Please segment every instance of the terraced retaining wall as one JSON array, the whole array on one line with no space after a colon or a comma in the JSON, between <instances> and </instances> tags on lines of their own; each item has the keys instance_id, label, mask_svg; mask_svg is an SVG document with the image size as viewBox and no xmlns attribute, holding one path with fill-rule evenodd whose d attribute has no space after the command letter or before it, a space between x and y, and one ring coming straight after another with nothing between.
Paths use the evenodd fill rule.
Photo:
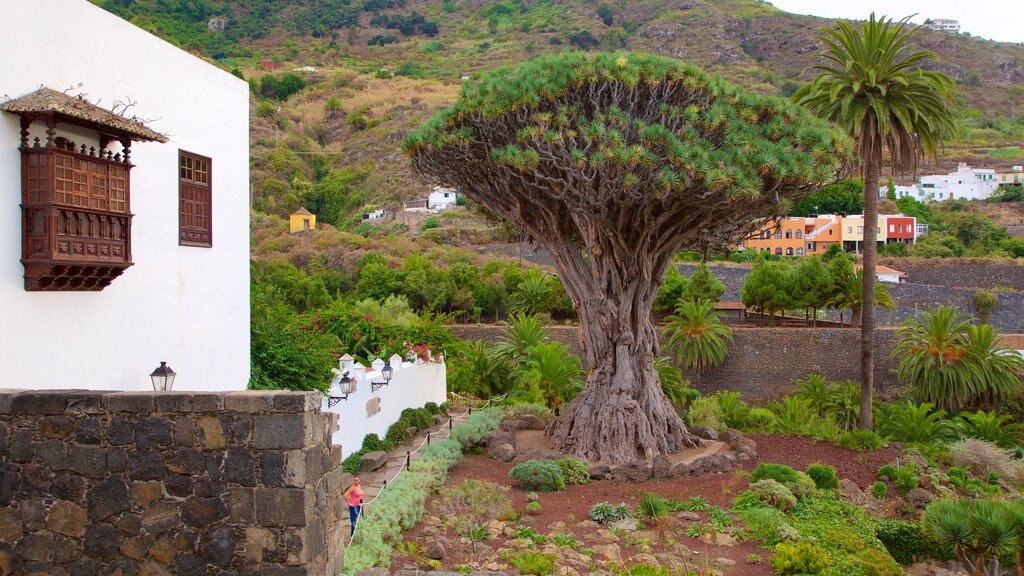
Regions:
<instances>
[{"instance_id":1,"label":"terraced retaining wall","mask_svg":"<svg viewBox=\"0 0 1024 576\"><path fill-rule=\"evenodd\" d=\"M0 390L0 574L48 574L73 576L103 574L323 575L339 573L343 556L342 489L348 479L340 467L340 448L330 443L337 416L320 413L321 396L317 393L272 392L162 393Z\"/></svg>"},{"instance_id":2,"label":"terraced retaining wall","mask_svg":"<svg viewBox=\"0 0 1024 576\"><path fill-rule=\"evenodd\" d=\"M683 372L702 392L712 393L720 389L740 391L748 402L763 403L793 392L797 381L812 373L823 374L829 381L860 380L860 328L733 328L734 340L729 344L726 358L722 365L712 369L697 381L691 373ZM883 395L893 395L897 392L896 361L890 355L896 343L895 329L880 329L875 331L875 388ZM460 338L497 343L504 328L491 326L456 326L451 329ZM582 354L578 328L574 326L551 326L551 338L564 344L574 354ZM661 352L667 354L667 339L661 338Z\"/></svg>"}]
</instances>

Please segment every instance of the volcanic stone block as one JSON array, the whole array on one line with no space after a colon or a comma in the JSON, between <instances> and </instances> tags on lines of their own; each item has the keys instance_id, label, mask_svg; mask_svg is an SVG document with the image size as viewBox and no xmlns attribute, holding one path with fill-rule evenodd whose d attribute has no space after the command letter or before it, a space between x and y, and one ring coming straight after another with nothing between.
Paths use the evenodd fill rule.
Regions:
<instances>
[{"instance_id":1,"label":"volcanic stone block","mask_svg":"<svg viewBox=\"0 0 1024 576\"><path fill-rule=\"evenodd\" d=\"M95 478L103 478L107 472L107 455L105 450L98 446L75 445L71 448L68 460L71 470L85 476Z\"/></svg>"},{"instance_id":2,"label":"volcanic stone block","mask_svg":"<svg viewBox=\"0 0 1024 576\"><path fill-rule=\"evenodd\" d=\"M67 468L68 462L68 456L64 441L53 439L36 442L35 449L35 457L36 461L41 463L53 470L63 470Z\"/></svg>"},{"instance_id":3,"label":"volcanic stone block","mask_svg":"<svg viewBox=\"0 0 1024 576\"><path fill-rule=\"evenodd\" d=\"M11 441L9 453L12 461L19 462L27 462L33 459L32 430L28 428L16 428L11 435Z\"/></svg>"},{"instance_id":4,"label":"volcanic stone block","mask_svg":"<svg viewBox=\"0 0 1024 576\"><path fill-rule=\"evenodd\" d=\"M361 470L365 472L378 470L386 464L387 458L387 453L382 451L372 451L361 456Z\"/></svg>"},{"instance_id":5,"label":"volcanic stone block","mask_svg":"<svg viewBox=\"0 0 1024 576\"><path fill-rule=\"evenodd\" d=\"M24 532L19 511L13 507L6 507L0 508L0 544L12 544L21 539Z\"/></svg>"},{"instance_id":6,"label":"volcanic stone block","mask_svg":"<svg viewBox=\"0 0 1024 576\"><path fill-rule=\"evenodd\" d=\"M255 493L256 520L259 525L271 527L296 526L305 526L313 515L313 494L309 491L301 489L277 488L256 488Z\"/></svg>"},{"instance_id":7,"label":"volcanic stone block","mask_svg":"<svg viewBox=\"0 0 1024 576\"><path fill-rule=\"evenodd\" d=\"M45 438L60 439L65 439L70 436L74 428L74 423L72 419L67 416L62 415L60 416L53 416L42 418L38 425L38 430L40 435Z\"/></svg>"},{"instance_id":8,"label":"volcanic stone block","mask_svg":"<svg viewBox=\"0 0 1024 576\"><path fill-rule=\"evenodd\" d=\"M130 419L123 416L116 416L111 421L107 428L107 440L110 444L117 445L126 445L131 442L134 434L134 426Z\"/></svg>"},{"instance_id":9,"label":"volcanic stone block","mask_svg":"<svg viewBox=\"0 0 1024 576\"><path fill-rule=\"evenodd\" d=\"M170 423L166 419L160 418L141 418L136 422L135 429L135 440L137 448L141 449L156 448L164 448L171 444L172 430Z\"/></svg>"},{"instance_id":10,"label":"volcanic stone block","mask_svg":"<svg viewBox=\"0 0 1024 576\"><path fill-rule=\"evenodd\" d=\"M80 476L73 472L62 472L55 475L51 482L51 490L53 495L60 499L77 502L81 500L85 492L85 480Z\"/></svg>"},{"instance_id":11,"label":"volcanic stone block","mask_svg":"<svg viewBox=\"0 0 1024 576\"><path fill-rule=\"evenodd\" d=\"M227 482L239 484L243 486L251 487L255 485L255 465L252 454L249 450L242 448L232 448L227 451L224 470L225 472L225 478Z\"/></svg>"},{"instance_id":12,"label":"volcanic stone block","mask_svg":"<svg viewBox=\"0 0 1024 576\"><path fill-rule=\"evenodd\" d=\"M208 449L220 449L226 447L226 428L220 417L213 416L201 417L197 422L201 445Z\"/></svg>"},{"instance_id":13,"label":"volcanic stone block","mask_svg":"<svg viewBox=\"0 0 1024 576\"><path fill-rule=\"evenodd\" d=\"M207 457L198 449L189 447L176 450L167 463L167 467L170 472L182 474L200 474L207 469Z\"/></svg>"},{"instance_id":14,"label":"volcanic stone block","mask_svg":"<svg viewBox=\"0 0 1024 576\"><path fill-rule=\"evenodd\" d=\"M291 412L312 412L318 409L322 405L323 397L321 394L314 392L277 392L274 398L274 409L278 411Z\"/></svg>"},{"instance_id":15,"label":"volcanic stone block","mask_svg":"<svg viewBox=\"0 0 1024 576\"><path fill-rule=\"evenodd\" d=\"M154 481L147 482L141 481L136 481L131 483L130 490L132 504L140 509L144 509L161 498L162 492L161 483Z\"/></svg>"},{"instance_id":16,"label":"volcanic stone block","mask_svg":"<svg viewBox=\"0 0 1024 576\"><path fill-rule=\"evenodd\" d=\"M16 468L10 464L0 461L0 505L7 505L12 501L18 481Z\"/></svg>"},{"instance_id":17,"label":"volcanic stone block","mask_svg":"<svg viewBox=\"0 0 1024 576\"><path fill-rule=\"evenodd\" d=\"M21 470L21 478L20 491L31 494L44 494L48 492L50 487L50 481L53 475L51 471L45 466L34 464L24 464Z\"/></svg>"},{"instance_id":18,"label":"volcanic stone block","mask_svg":"<svg viewBox=\"0 0 1024 576\"><path fill-rule=\"evenodd\" d=\"M11 413L16 414L39 415L59 415L65 413L67 390L34 390L22 392L13 397L11 409Z\"/></svg>"},{"instance_id":19,"label":"volcanic stone block","mask_svg":"<svg viewBox=\"0 0 1024 576\"><path fill-rule=\"evenodd\" d=\"M239 541L239 537L231 527L226 525L222 525L211 532L208 538L202 548L202 555L210 562L219 566L225 567L231 564L234 556L235 548Z\"/></svg>"},{"instance_id":20,"label":"volcanic stone block","mask_svg":"<svg viewBox=\"0 0 1024 576\"><path fill-rule=\"evenodd\" d=\"M72 563L69 567L69 572L70 576L97 576L100 572L101 567L100 562L92 558L81 558Z\"/></svg>"},{"instance_id":21,"label":"volcanic stone block","mask_svg":"<svg viewBox=\"0 0 1024 576\"><path fill-rule=\"evenodd\" d=\"M28 531L37 531L45 529L46 523L46 506L41 500L23 500L20 502L21 522Z\"/></svg>"},{"instance_id":22,"label":"volcanic stone block","mask_svg":"<svg viewBox=\"0 0 1024 576\"><path fill-rule=\"evenodd\" d=\"M164 480L164 486L167 493L170 496L182 498L192 495L193 487L193 480L190 475L168 474Z\"/></svg>"},{"instance_id":23,"label":"volcanic stone block","mask_svg":"<svg viewBox=\"0 0 1024 576\"><path fill-rule=\"evenodd\" d=\"M185 501L181 508L181 514L182 520L185 524L199 528L203 528L228 517L228 511L226 506L220 498L195 498Z\"/></svg>"},{"instance_id":24,"label":"volcanic stone block","mask_svg":"<svg viewBox=\"0 0 1024 576\"><path fill-rule=\"evenodd\" d=\"M133 480L160 480L164 478L166 472L164 460L161 452L154 450L135 450L129 456L129 478Z\"/></svg>"},{"instance_id":25,"label":"volcanic stone block","mask_svg":"<svg viewBox=\"0 0 1024 576\"><path fill-rule=\"evenodd\" d=\"M192 412L222 412L224 409L224 395L219 393L192 393Z\"/></svg>"},{"instance_id":26,"label":"volcanic stone block","mask_svg":"<svg viewBox=\"0 0 1024 576\"><path fill-rule=\"evenodd\" d=\"M87 555L99 558L113 559L118 553L121 541L121 533L114 526L107 524L90 524L86 527L84 541L84 551Z\"/></svg>"},{"instance_id":27,"label":"volcanic stone block","mask_svg":"<svg viewBox=\"0 0 1024 576\"><path fill-rule=\"evenodd\" d=\"M312 414L273 414L271 415L257 415L254 419L254 444L257 449L300 449L311 443L311 424Z\"/></svg>"},{"instance_id":28,"label":"volcanic stone block","mask_svg":"<svg viewBox=\"0 0 1024 576\"><path fill-rule=\"evenodd\" d=\"M274 408L274 397L281 393L273 391L239 391L226 394L224 400L226 410L243 413L252 414L263 412L271 412Z\"/></svg>"},{"instance_id":29,"label":"volcanic stone block","mask_svg":"<svg viewBox=\"0 0 1024 576\"><path fill-rule=\"evenodd\" d=\"M53 532L75 538L80 538L84 534L87 517L87 513L85 509L72 502L62 500L57 502L50 507L47 518L47 528Z\"/></svg>"},{"instance_id":30,"label":"volcanic stone block","mask_svg":"<svg viewBox=\"0 0 1024 576\"><path fill-rule=\"evenodd\" d=\"M127 453L124 447L114 446L107 449L107 468L110 473L122 473L127 467Z\"/></svg>"},{"instance_id":31,"label":"volcanic stone block","mask_svg":"<svg viewBox=\"0 0 1024 576\"><path fill-rule=\"evenodd\" d=\"M90 520L95 522L125 511L129 509L128 488L124 481L120 477L112 476L100 482L87 493L87 498Z\"/></svg>"},{"instance_id":32,"label":"volcanic stone block","mask_svg":"<svg viewBox=\"0 0 1024 576\"><path fill-rule=\"evenodd\" d=\"M40 532L27 535L20 544L19 549L25 559L39 562L50 560L53 548L54 534L47 532Z\"/></svg>"},{"instance_id":33,"label":"volcanic stone block","mask_svg":"<svg viewBox=\"0 0 1024 576\"><path fill-rule=\"evenodd\" d=\"M86 418L78 421L75 433L76 441L81 444L99 444L101 439L101 433L100 420L97 418Z\"/></svg>"},{"instance_id":34,"label":"volcanic stone block","mask_svg":"<svg viewBox=\"0 0 1024 576\"><path fill-rule=\"evenodd\" d=\"M157 535L172 529L177 528L180 524L180 519L179 515L180 509L176 503L167 501L159 501L146 508L143 512L142 519L142 525L146 533Z\"/></svg>"},{"instance_id":35,"label":"volcanic stone block","mask_svg":"<svg viewBox=\"0 0 1024 576\"><path fill-rule=\"evenodd\" d=\"M276 487L283 486L285 457L283 452L275 451L262 451L260 455L260 464L261 482L264 486L271 487Z\"/></svg>"},{"instance_id":36,"label":"volcanic stone block","mask_svg":"<svg viewBox=\"0 0 1024 576\"><path fill-rule=\"evenodd\" d=\"M206 561L198 555L192 554L184 554L177 557L174 563L178 574L207 574Z\"/></svg>"},{"instance_id":37,"label":"volcanic stone block","mask_svg":"<svg viewBox=\"0 0 1024 576\"><path fill-rule=\"evenodd\" d=\"M165 392L156 396L155 401L155 408L158 413L185 413L191 411L193 394L189 392Z\"/></svg>"},{"instance_id":38,"label":"volcanic stone block","mask_svg":"<svg viewBox=\"0 0 1024 576\"><path fill-rule=\"evenodd\" d=\"M155 396L153 393L137 392L115 392L106 394L104 398L109 412L127 412L135 414L146 413L152 413L155 409Z\"/></svg>"},{"instance_id":39,"label":"volcanic stone block","mask_svg":"<svg viewBox=\"0 0 1024 576\"><path fill-rule=\"evenodd\" d=\"M192 418L187 417L179 417L175 419L174 428L174 443L179 446L190 447L194 446L194 423Z\"/></svg>"},{"instance_id":40,"label":"volcanic stone block","mask_svg":"<svg viewBox=\"0 0 1024 576\"><path fill-rule=\"evenodd\" d=\"M255 522L254 493L253 488L237 487L232 486L228 488L228 506L230 522L238 524L251 524Z\"/></svg>"}]
</instances>

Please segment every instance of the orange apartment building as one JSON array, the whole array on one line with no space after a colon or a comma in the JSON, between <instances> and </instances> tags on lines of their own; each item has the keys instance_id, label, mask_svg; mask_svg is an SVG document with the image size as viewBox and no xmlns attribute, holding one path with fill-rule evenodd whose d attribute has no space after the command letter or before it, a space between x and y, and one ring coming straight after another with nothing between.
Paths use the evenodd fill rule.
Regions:
<instances>
[{"instance_id":1,"label":"orange apartment building","mask_svg":"<svg viewBox=\"0 0 1024 576\"><path fill-rule=\"evenodd\" d=\"M780 256L800 256L825 253L831 244L839 244L844 251L858 253L863 249L864 220L862 215L843 216L831 214L826 214L813 217L790 217L775 221L770 221L742 244L745 249L764 251ZM877 234L879 243L904 242L913 244L916 239L916 219L899 215L889 215L879 214Z\"/></svg>"},{"instance_id":2,"label":"orange apartment building","mask_svg":"<svg viewBox=\"0 0 1024 576\"><path fill-rule=\"evenodd\" d=\"M820 215L816 217L791 217L776 221L770 221L742 244L745 249L765 251L781 256L799 256L815 254L824 254L832 244L842 244L842 217L835 215Z\"/></svg>"}]
</instances>

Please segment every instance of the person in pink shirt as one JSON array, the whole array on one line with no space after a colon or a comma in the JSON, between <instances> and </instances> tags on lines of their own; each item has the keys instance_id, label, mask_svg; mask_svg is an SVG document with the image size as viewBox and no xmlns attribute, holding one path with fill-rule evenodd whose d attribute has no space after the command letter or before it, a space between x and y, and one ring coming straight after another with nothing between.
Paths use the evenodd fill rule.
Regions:
<instances>
[{"instance_id":1,"label":"person in pink shirt","mask_svg":"<svg viewBox=\"0 0 1024 576\"><path fill-rule=\"evenodd\" d=\"M353 482L343 495L343 499L348 503L350 514L350 529L351 527L350 538L354 534L356 523L359 517L361 510L363 495L363 491L360 484L360 478L358 475L353 478Z\"/></svg>"}]
</instances>

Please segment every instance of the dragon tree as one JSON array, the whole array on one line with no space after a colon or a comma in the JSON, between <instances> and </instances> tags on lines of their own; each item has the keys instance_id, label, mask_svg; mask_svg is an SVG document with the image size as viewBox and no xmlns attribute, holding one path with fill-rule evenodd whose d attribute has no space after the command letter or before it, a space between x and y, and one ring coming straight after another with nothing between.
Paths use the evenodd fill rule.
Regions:
<instances>
[{"instance_id":1,"label":"dragon tree","mask_svg":"<svg viewBox=\"0 0 1024 576\"><path fill-rule=\"evenodd\" d=\"M667 58L631 53L569 53L542 57L486 73L463 87L457 103L408 136L403 145L417 171L441 184L457 188L497 216L511 220L549 251L579 315L589 377L585 387L548 430L551 442L560 452L611 464L652 457L698 445L701 441L689 432L662 391L652 363L660 351L650 313L657 288L674 254L681 249L728 244L753 232L765 218L783 213L785 206L831 180L852 149L847 136L788 101L745 93L694 67Z\"/></svg>"}]
</instances>

